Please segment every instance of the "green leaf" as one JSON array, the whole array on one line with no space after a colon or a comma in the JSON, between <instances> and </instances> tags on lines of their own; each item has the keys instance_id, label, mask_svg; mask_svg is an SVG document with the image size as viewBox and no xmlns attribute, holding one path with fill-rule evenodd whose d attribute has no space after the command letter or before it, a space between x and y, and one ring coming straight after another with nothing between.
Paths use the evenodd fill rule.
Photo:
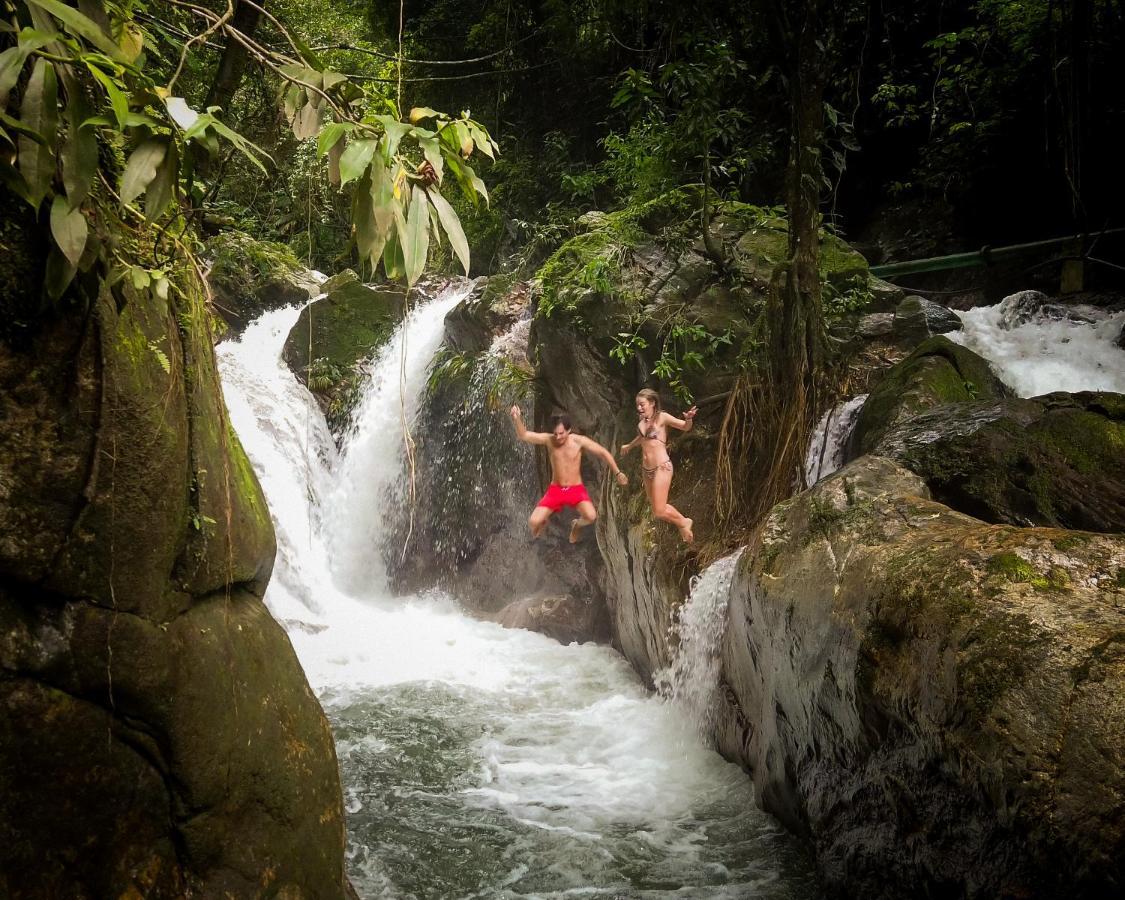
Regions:
<instances>
[{"instance_id":1,"label":"green leaf","mask_svg":"<svg viewBox=\"0 0 1125 900\"><path fill-rule=\"evenodd\" d=\"M30 51L28 48L18 45L10 48L0 53L0 97L7 94L17 82Z\"/></svg>"},{"instance_id":2,"label":"green leaf","mask_svg":"<svg viewBox=\"0 0 1125 900\"><path fill-rule=\"evenodd\" d=\"M58 195L53 199L50 215L50 223L51 231L57 245L72 266L77 267L85 247L88 231L86 219L80 209L72 209L64 196Z\"/></svg>"},{"instance_id":3,"label":"green leaf","mask_svg":"<svg viewBox=\"0 0 1125 900\"><path fill-rule=\"evenodd\" d=\"M383 251L387 236L385 231L381 233L377 227L374 214L370 176L365 174L358 185L353 202L353 221L355 225L357 246L362 261L366 262L374 272L377 267Z\"/></svg>"},{"instance_id":4,"label":"green leaf","mask_svg":"<svg viewBox=\"0 0 1125 900\"><path fill-rule=\"evenodd\" d=\"M431 189L427 193L430 201L436 210L444 230L454 251L461 263L467 277L470 267L470 250L462 226L456 213L446 199L435 190Z\"/></svg>"},{"instance_id":5,"label":"green leaf","mask_svg":"<svg viewBox=\"0 0 1125 900\"><path fill-rule=\"evenodd\" d=\"M66 114L68 129L67 138L61 152L64 185L70 207L76 210L88 195L93 184L98 163L97 135L92 127L83 127L89 113L84 95L77 90L70 94Z\"/></svg>"},{"instance_id":6,"label":"green leaf","mask_svg":"<svg viewBox=\"0 0 1125 900\"><path fill-rule=\"evenodd\" d=\"M318 156L323 157L352 129L351 123L337 122L332 122L325 126L318 138Z\"/></svg>"},{"instance_id":7,"label":"green leaf","mask_svg":"<svg viewBox=\"0 0 1125 900\"><path fill-rule=\"evenodd\" d=\"M410 122L414 124L425 119L434 117L438 117L442 114L428 107L416 107L411 109L408 117Z\"/></svg>"},{"instance_id":8,"label":"green leaf","mask_svg":"<svg viewBox=\"0 0 1125 900\"><path fill-rule=\"evenodd\" d=\"M44 286L49 298L56 300L60 298L73 279L77 271L77 267L68 260L57 246L52 245L48 255L44 277Z\"/></svg>"},{"instance_id":9,"label":"green leaf","mask_svg":"<svg viewBox=\"0 0 1125 900\"><path fill-rule=\"evenodd\" d=\"M340 161L341 184L345 185L361 176L370 164L379 142L372 139L364 139L351 142L345 149Z\"/></svg>"},{"instance_id":10,"label":"green leaf","mask_svg":"<svg viewBox=\"0 0 1125 900\"><path fill-rule=\"evenodd\" d=\"M129 110L128 98L117 85L114 80L97 66L87 61L87 68L98 82L103 86L119 126L122 130L126 127Z\"/></svg>"},{"instance_id":11,"label":"green leaf","mask_svg":"<svg viewBox=\"0 0 1125 900\"><path fill-rule=\"evenodd\" d=\"M128 204L145 191L156 177L158 167L166 156L169 142L164 138L152 138L143 142L134 150L127 163L122 179L120 194L122 203Z\"/></svg>"},{"instance_id":12,"label":"green leaf","mask_svg":"<svg viewBox=\"0 0 1125 900\"><path fill-rule=\"evenodd\" d=\"M383 257L384 270L388 279L394 279L400 277L403 273L405 268L402 250L397 232L392 232L388 237L384 246Z\"/></svg>"},{"instance_id":13,"label":"green leaf","mask_svg":"<svg viewBox=\"0 0 1125 900\"><path fill-rule=\"evenodd\" d=\"M179 174L179 162L175 144L173 142L157 167L155 176L147 189L145 199L145 213L147 219L154 220L165 210L174 197Z\"/></svg>"},{"instance_id":14,"label":"green leaf","mask_svg":"<svg viewBox=\"0 0 1125 900\"><path fill-rule=\"evenodd\" d=\"M386 136L386 144L383 149L385 161L389 164L394 157L403 136L412 129L408 123L400 122L388 115L377 115L372 117L383 126Z\"/></svg>"},{"instance_id":15,"label":"green leaf","mask_svg":"<svg viewBox=\"0 0 1125 900\"><path fill-rule=\"evenodd\" d=\"M93 21L74 8L56 0L25 0L46 11L63 23L70 32L84 39L111 58L122 63L128 63L126 56L102 29Z\"/></svg>"},{"instance_id":16,"label":"green leaf","mask_svg":"<svg viewBox=\"0 0 1125 900\"><path fill-rule=\"evenodd\" d=\"M147 290L151 283L151 278L147 270L138 266L133 266L130 271L131 279L134 289L138 291Z\"/></svg>"},{"instance_id":17,"label":"green leaf","mask_svg":"<svg viewBox=\"0 0 1125 900\"><path fill-rule=\"evenodd\" d=\"M393 182L381 156L377 154L372 158L370 191L376 232L381 240L385 241L390 232L394 219L394 211L393 206L397 202L394 197Z\"/></svg>"},{"instance_id":18,"label":"green leaf","mask_svg":"<svg viewBox=\"0 0 1125 900\"><path fill-rule=\"evenodd\" d=\"M420 186L414 185L407 219L405 236L402 243L408 286L416 283L425 268L429 246L428 209L426 194Z\"/></svg>"},{"instance_id":19,"label":"green leaf","mask_svg":"<svg viewBox=\"0 0 1125 900\"><path fill-rule=\"evenodd\" d=\"M471 154L473 150L473 140L467 124L463 121L457 120L453 124L459 147L459 151L462 157L467 159Z\"/></svg>"},{"instance_id":20,"label":"green leaf","mask_svg":"<svg viewBox=\"0 0 1125 900\"><path fill-rule=\"evenodd\" d=\"M490 140L485 132L474 123L470 122L466 124L477 148L491 159L495 159L493 151L490 145Z\"/></svg>"},{"instance_id":21,"label":"green leaf","mask_svg":"<svg viewBox=\"0 0 1125 900\"><path fill-rule=\"evenodd\" d=\"M35 63L25 91L19 118L26 127L43 138L42 143L22 133L18 139L19 155L19 170L27 184L33 207L38 208L50 188L55 172L55 160L52 148L57 138L58 122L57 96L58 92L57 79L53 63L40 57Z\"/></svg>"}]
</instances>

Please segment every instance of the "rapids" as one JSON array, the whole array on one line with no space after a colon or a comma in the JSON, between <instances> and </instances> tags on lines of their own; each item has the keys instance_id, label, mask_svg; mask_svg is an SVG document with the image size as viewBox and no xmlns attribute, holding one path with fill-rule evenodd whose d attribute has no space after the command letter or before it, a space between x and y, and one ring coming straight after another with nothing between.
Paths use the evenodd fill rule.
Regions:
<instances>
[{"instance_id":1,"label":"rapids","mask_svg":"<svg viewBox=\"0 0 1125 900\"><path fill-rule=\"evenodd\" d=\"M265 601L284 626L335 731L348 817L348 875L365 898L528 897L730 897L805 898L817 895L811 861L797 843L757 808L749 778L706 746L689 711L647 692L622 658L607 647L559 644L540 635L472 619L445 595L390 596L386 561L404 541L386 512L407 497L403 430L422 404L427 371L441 339L444 316L463 295L454 291L420 304L371 365L366 393L339 454L315 401L279 359L298 308L267 312L240 339L217 348L229 414L267 495L278 538L277 563Z\"/></svg>"}]
</instances>

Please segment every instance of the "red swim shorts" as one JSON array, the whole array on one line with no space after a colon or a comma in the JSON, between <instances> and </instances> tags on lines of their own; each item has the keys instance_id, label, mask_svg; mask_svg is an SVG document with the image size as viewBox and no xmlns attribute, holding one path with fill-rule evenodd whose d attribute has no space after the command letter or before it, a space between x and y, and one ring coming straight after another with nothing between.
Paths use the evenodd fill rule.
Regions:
<instances>
[{"instance_id":1,"label":"red swim shorts","mask_svg":"<svg viewBox=\"0 0 1125 900\"><path fill-rule=\"evenodd\" d=\"M555 513L565 506L574 506L591 500L584 485L580 484L563 486L552 482L546 492L536 506L546 507Z\"/></svg>"}]
</instances>

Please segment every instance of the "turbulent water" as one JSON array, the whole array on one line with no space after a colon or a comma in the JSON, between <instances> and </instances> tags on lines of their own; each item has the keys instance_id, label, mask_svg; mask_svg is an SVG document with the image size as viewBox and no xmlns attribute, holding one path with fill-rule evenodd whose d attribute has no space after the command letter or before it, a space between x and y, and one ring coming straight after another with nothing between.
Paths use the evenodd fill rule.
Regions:
<instances>
[{"instance_id":1,"label":"turbulent water","mask_svg":"<svg viewBox=\"0 0 1125 900\"><path fill-rule=\"evenodd\" d=\"M1031 397L1054 391L1100 390L1125 392L1125 351L1113 344L1125 324L1125 312L1111 314L1094 306L1062 307L1047 303L1037 310L1027 304L1031 292L1019 292L990 307L982 307L959 313L964 325L964 331L947 335L990 361L999 376L1022 397Z\"/></svg>"},{"instance_id":2,"label":"turbulent water","mask_svg":"<svg viewBox=\"0 0 1125 900\"><path fill-rule=\"evenodd\" d=\"M675 705L648 694L619 655L604 647L558 644L542 636L471 619L442 595L389 597L383 546L397 547L406 535L391 532L387 507L405 494L403 424L417 413L428 365L439 343L444 314L460 299L453 293L420 306L371 367L371 383L339 457L317 405L280 362L280 351L298 310L271 311L218 352L230 415L267 494L278 535L278 561L265 601L288 629L296 651L335 728L348 816L350 877L361 895L368 898L541 897L811 897L816 893L810 862L755 804L747 776L704 746L690 717Z\"/></svg>"}]
</instances>

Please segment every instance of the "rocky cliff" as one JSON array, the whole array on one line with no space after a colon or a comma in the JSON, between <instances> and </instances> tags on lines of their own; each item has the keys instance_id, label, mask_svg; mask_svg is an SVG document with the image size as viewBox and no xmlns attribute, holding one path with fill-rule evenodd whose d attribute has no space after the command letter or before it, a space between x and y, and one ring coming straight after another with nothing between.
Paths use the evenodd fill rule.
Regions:
<instances>
[{"instance_id":1,"label":"rocky cliff","mask_svg":"<svg viewBox=\"0 0 1125 900\"><path fill-rule=\"evenodd\" d=\"M43 239L32 222L7 217L3 230L5 256L29 266L28 277L5 280L0 306L8 326L0 338L0 769L0 894L7 897L238 896L345 897L350 891L343 870L344 826L333 736L285 635L260 600L273 567L274 535L262 493L226 417L214 364L210 320L200 284L183 275L167 300L119 281L113 288L90 272L51 310L39 307Z\"/></svg>"}]
</instances>

